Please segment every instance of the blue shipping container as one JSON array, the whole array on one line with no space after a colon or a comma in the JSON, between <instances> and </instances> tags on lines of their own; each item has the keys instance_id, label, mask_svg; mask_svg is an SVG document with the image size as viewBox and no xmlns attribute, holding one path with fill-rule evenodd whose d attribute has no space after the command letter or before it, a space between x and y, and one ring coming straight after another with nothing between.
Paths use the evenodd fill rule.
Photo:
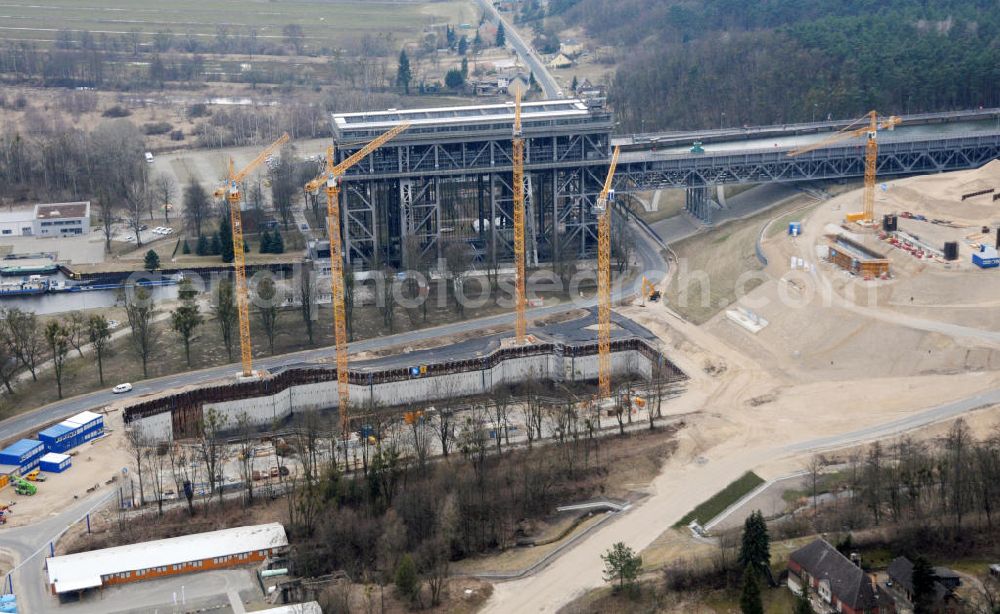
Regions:
<instances>
[{"instance_id":1,"label":"blue shipping container","mask_svg":"<svg viewBox=\"0 0 1000 614\"><path fill-rule=\"evenodd\" d=\"M63 454L49 453L39 459L39 465L42 471L53 473L60 473L71 466L71 457Z\"/></svg>"},{"instance_id":2,"label":"blue shipping container","mask_svg":"<svg viewBox=\"0 0 1000 614\"><path fill-rule=\"evenodd\" d=\"M103 435L103 418L92 422L86 427L67 422L61 423L39 434L39 438L43 440L47 451L60 453L65 452L97 437Z\"/></svg>"},{"instance_id":3,"label":"blue shipping container","mask_svg":"<svg viewBox=\"0 0 1000 614\"><path fill-rule=\"evenodd\" d=\"M28 439L23 439L0 451L0 464L17 465L22 467L27 463L40 457L45 451L44 445L41 441Z\"/></svg>"},{"instance_id":4,"label":"blue shipping container","mask_svg":"<svg viewBox=\"0 0 1000 614\"><path fill-rule=\"evenodd\" d=\"M62 422L39 432L38 437L45 445L46 450L52 452L62 452L69 448L68 442L81 431L80 427L64 422Z\"/></svg>"}]
</instances>

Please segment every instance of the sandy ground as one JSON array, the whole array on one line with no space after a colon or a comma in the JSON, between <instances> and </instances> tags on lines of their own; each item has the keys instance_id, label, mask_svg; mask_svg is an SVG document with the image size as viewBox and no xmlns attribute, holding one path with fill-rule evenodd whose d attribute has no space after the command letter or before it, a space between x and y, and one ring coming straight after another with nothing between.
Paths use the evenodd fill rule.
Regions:
<instances>
[{"instance_id":1,"label":"sandy ground","mask_svg":"<svg viewBox=\"0 0 1000 614\"><path fill-rule=\"evenodd\" d=\"M8 518L8 526L14 527L32 524L42 517L56 515L87 494L88 490L96 486L98 491L113 488L115 483L107 484L110 479L118 477L122 468L130 464L129 455L125 447L120 410L105 416L106 436L83 445L69 452L72 457L72 466L60 474L45 473L47 480L43 483L37 483L38 491L35 496L18 496L9 485L0 492L0 498L6 502L12 500L17 502Z\"/></svg>"},{"instance_id":2,"label":"sandy ground","mask_svg":"<svg viewBox=\"0 0 1000 614\"><path fill-rule=\"evenodd\" d=\"M692 377L687 394L670 402L671 408L699 412L679 435L680 447L646 491L650 495L624 517L599 529L565 556L530 578L498 585L484 612L553 611L576 596L602 585L600 555L619 540L661 562L695 547L670 530L658 537L658 533L750 468L768 480L800 471L814 451L840 449L935 422L942 411L920 415L920 423L905 422L924 411L971 397L993 399L1000 384L1000 345L995 308L1000 295L1000 276L936 263L900 267L895 280L867 283L848 276L815 258L824 225L855 209L861 195L854 191L835 198L807 213L805 236L793 240L778 232L763 244L770 261L760 283L740 300L771 322L755 336L719 314L700 327L682 320L661 304L625 307L620 311L649 328L662 339L668 356ZM969 422L978 433L992 431L1000 420L1000 407L978 411ZM790 273L791 254L809 261L809 270ZM944 422L927 431L940 433L948 427ZM954 189L935 176L942 192ZM879 202L880 210L893 204Z\"/></svg>"}]
</instances>

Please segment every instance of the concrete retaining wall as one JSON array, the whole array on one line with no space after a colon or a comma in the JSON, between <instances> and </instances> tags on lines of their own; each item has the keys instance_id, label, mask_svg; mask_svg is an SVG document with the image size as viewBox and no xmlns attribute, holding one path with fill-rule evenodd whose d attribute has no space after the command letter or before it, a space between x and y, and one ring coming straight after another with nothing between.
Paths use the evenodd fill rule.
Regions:
<instances>
[{"instance_id":1,"label":"concrete retaining wall","mask_svg":"<svg viewBox=\"0 0 1000 614\"><path fill-rule=\"evenodd\" d=\"M598 377L599 359L596 354L575 357L554 352L537 355L505 359L491 368L472 370L368 385L350 384L351 401L363 406L373 401L380 406L394 406L435 401L446 397L485 394L500 386L518 384L533 379L564 381L594 380ZM294 385L274 394L228 401L207 402L202 405L202 411L213 409L221 413L229 427L235 427L244 412L255 425L268 426L297 412L338 407L337 381ZM612 352L612 374L618 377L633 375L649 380L653 371L652 360L638 349ZM134 419L131 425L141 429L145 436L154 441L168 441L173 439L173 427L170 411Z\"/></svg>"}]
</instances>

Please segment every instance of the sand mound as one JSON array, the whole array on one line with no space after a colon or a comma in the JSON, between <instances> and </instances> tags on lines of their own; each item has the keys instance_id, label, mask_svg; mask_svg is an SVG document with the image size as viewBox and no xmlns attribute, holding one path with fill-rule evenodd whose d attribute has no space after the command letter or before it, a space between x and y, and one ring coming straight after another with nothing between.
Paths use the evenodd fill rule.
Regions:
<instances>
[{"instance_id":1,"label":"sand mound","mask_svg":"<svg viewBox=\"0 0 1000 614\"><path fill-rule=\"evenodd\" d=\"M966 226L992 225L1000 221L1000 201L993 201L993 192L962 201L962 196L970 193L993 188L1000 192L1000 160L994 160L979 169L915 177L892 182L888 192L877 195L877 202L884 211L909 211L915 214L923 214L930 218L946 219Z\"/></svg>"}]
</instances>

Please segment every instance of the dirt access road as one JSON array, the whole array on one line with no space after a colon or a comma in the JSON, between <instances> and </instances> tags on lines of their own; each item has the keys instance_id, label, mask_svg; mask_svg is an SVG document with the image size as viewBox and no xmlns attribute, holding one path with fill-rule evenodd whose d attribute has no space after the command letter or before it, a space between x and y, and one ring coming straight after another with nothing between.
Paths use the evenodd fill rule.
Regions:
<instances>
[{"instance_id":1,"label":"dirt access road","mask_svg":"<svg viewBox=\"0 0 1000 614\"><path fill-rule=\"evenodd\" d=\"M695 420L682 435L681 450L666 465L649 490L652 495L535 575L520 581L498 584L483 612L553 612L585 592L603 585L601 555L617 542L622 542L641 553L659 534L700 503L751 468L783 463L787 466L801 465L801 455L885 437L952 417L984 405L1000 404L1000 380L985 375L961 377L977 391L968 398L939 404L946 375L918 381L872 382L851 394L852 399L839 398L846 407L862 408L844 411L851 417L819 419L815 429L807 426L811 415L835 416L835 411L815 410L809 399L831 398L833 384L807 385L762 410L744 410L745 403L734 403L754 390L755 373L745 372L731 379L709 406L717 411L733 406L740 415L705 414L705 420ZM922 397L938 404L917 412L906 412L906 405ZM910 386L902 402L897 391ZM881 397L876 389L880 384L884 386ZM949 388L958 388L952 380Z\"/></svg>"},{"instance_id":2,"label":"dirt access road","mask_svg":"<svg viewBox=\"0 0 1000 614\"><path fill-rule=\"evenodd\" d=\"M800 470L812 454L886 438L982 409L989 422L1000 414L1000 372L993 370L907 368L896 372L886 368L839 373L840 364L830 361L805 368L798 366L793 346L779 339L768 342L767 329L755 337L718 316L704 326L696 326L677 317L663 306L630 307L620 310L659 335L667 347L664 351L692 377L687 394L671 402L686 405L685 410L698 412L679 435L679 447L647 491L649 496L535 575L518 581L497 584L483 612L553 612L587 591L603 585L601 554L620 541L640 553L682 516L751 468L767 479ZM848 304L838 295L830 307L808 306L797 312L779 306L766 315L773 323L793 316L810 319L825 318L846 322L875 324L862 332L851 360L864 364L887 360L896 349L879 341L878 331L892 323L894 334L932 334L982 351L996 346L996 333L983 322L962 326L949 321L897 314L884 309ZM752 297L774 292L786 271L769 268L770 279L750 293ZM710 374L704 369L708 364L725 367ZM819 268L820 275L837 275Z\"/></svg>"}]
</instances>

